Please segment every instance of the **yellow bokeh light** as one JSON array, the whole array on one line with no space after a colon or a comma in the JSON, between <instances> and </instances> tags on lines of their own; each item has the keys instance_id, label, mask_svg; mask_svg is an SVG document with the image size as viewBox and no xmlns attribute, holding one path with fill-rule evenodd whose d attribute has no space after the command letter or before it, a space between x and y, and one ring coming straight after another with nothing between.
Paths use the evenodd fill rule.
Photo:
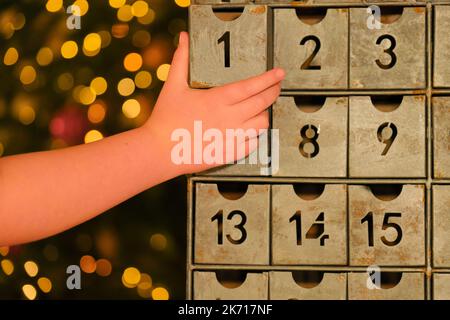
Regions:
<instances>
[{"instance_id":1,"label":"yellow bokeh light","mask_svg":"<svg viewBox=\"0 0 450 320\"><path fill-rule=\"evenodd\" d=\"M124 96L128 96L132 94L135 90L135 85L134 81L130 78L125 78L121 80L120 80L117 86L117 89L120 95Z\"/></svg>"},{"instance_id":2,"label":"yellow bokeh light","mask_svg":"<svg viewBox=\"0 0 450 320\"><path fill-rule=\"evenodd\" d=\"M142 17L138 17L138 22L144 25L147 25L152 23L155 19L156 14L154 10L150 8L146 11L148 12Z\"/></svg>"},{"instance_id":3,"label":"yellow bokeh light","mask_svg":"<svg viewBox=\"0 0 450 320\"><path fill-rule=\"evenodd\" d=\"M120 7L118 11L117 12L117 16L118 20L123 21L121 22L126 22L130 21L133 17L132 8L130 5L125 5L121 7Z\"/></svg>"},{"instance_id":4,"label":"yellow bokeh light","mask_svg":"<svg viewBox=\"0 0 450 320\"><path fill-rule=\"evenodd\" d=\"M124 4L125 6L126 0L109 0L109 4L112 8L116 8L117 9L123 6Z\"/></svg>"},{"instance_id":5,"label":"yellow bokeh light","mask_svg":"<svg viewBox=\"0 0 450 320\"><path fill-rule=\"evenodd\" d=\"M123 273L123 277L122 278L124 282L130 286L134 286L133 287L137 286L140 281L141 277L141 273L140 272L137 268L132 267L128 267L130 268L125 269Z\"/></svg>"},{"instance_id":6,"label":"yellow bokeh light","mask_svg":"<svg viewBox=\"0 0 450 320\"><path fill-rule=\"evenodd\" d=\"M33 261L28 261L24 263L24 268L27 274L31 277L35 277L38 273L39 269L37 264Z\"/></svg>"},{"instance_id":7,"label":"yellow bokeh light","mask_svg":"<svg viewBox=\"0 0 450 320\"><path fill-rule=\"evenodd\" d=\"M20 74L20 80L23 84L28 85L32 83L36 80L36 71L34 67L29 65L26 65L28 66L23 67Z\"/></svg>"},{"instance_id":8,"label":"yellow bokeh light","mask_svg":"<svg viewBox=\"0 0 450 320\"><path fill-rule=\"evenodd\" d=\"M150 240L150 244L153 249L161 251L167 248L167 240L165 236L161 234L155 234L151 236Z\"/></svg>"},{"instance_id":9,"label":"yellow bokeh light","mask_svg":"<svg viewBox=\"0 0 450 320\"><path fill-rule=\"evenodd\" d=\"M102 122L104 120L106 113L105 107L100 103L95 103L91 105L88 110L88 117L89 121L95 124Z\"/></svg>"},{"instance_id":10,"label":"yellow bokeh light","mask_svg":"<svg viewBox=\"0 0 450 320\"><path fill-rule=\"evenodd\" d=\"M4 151L4 147L2 143L0 141L0 157L3 155Z\"/></svg>"},{"instance_id":11,"label":"yellow bokeh light","mask_svg":"<svg viewBox=\"0 0 450 320\"><path fill-rule=\"evenodd\" d=\"M37 292L34 286L30 284L25 284L22 288L22 290L25 296L28 300L33 300L36 298L37 294Z\"/></svg>"},{"instance_id":12,"label":"yellow bokeh light","mask_svg":"<svg viewBox=\"0 0 450 320\"><path fill-rule=\"evenodd\" d=\"M9 247L5 246L4 247L0 247L0 255L5 256L7 256L9 252ZM2 152L1 151L3 148L3 146L1 142L0 143L0 156Z\"/></svg>"},{"instance_id":13,"label":"yellow bokeh light","mask_svg":"<svg viewBox=\"0 0 450 320\"><path fill-rule=\"evenodd\" d=\"M47 11L52 12L56 12L60 10L62 8L63 4L63 0L48 0L46 4L46 7Z\"/></svg>"},{"instance_id":14,"label":"yellow bokeh light","mask_svg":"<svg viewBox=\"0 0 450 320\"><path fill-rule=\"evenodd\" d=\"M141 279L137 287L137 290L140 297L149 299L150 298L151 298L152 281L151 276L145 273L142 273L141 275Z\"/></svg>"},{"instance_id":15,"label":"yellow bokeh light","mask_svg":"<svg viewBox=\"0 0 450 320\"><path fill-rule=\"evenodd\" d=\"M19 30L23 28L25 24L26 20L25 16L21 13L19 13L15 16L13 24L15 30Z\"/></svg>"},{"instance_id":16,"label":"yellow bokeh light","mask_svg":"<svg viewBox=\"0 0 450 320\"><path fill-rule=\"evenodd\" d=\"M14 271L14 265L11 260L7 259L3 259L0 264L4 273L8 276L12 274Z\"/></svg>"},{"instance_id":17,"label":"yellow bokeh light","mask_svg":"<svg viewBox=\"0 0 450 320\"><path fill-rule=\"evenodd\" d=\"M148 46L151 40L151 36L150 33L145 30L139 30L134 33L132 39L132 44L136 47L142 48Z\"/></svg>"},{"instance_id":18,"label":"yellow bokeh light","mask_svg":"<svg viewBox=\"0 0 450 320\"><path fill-rule=\"evenodd\" d=\"M134 2L132 6L132 14L136 17L144 17L147 13L149 9L147 2L141 0L137 0L139 1Z\"/></svg>"},{"instance_id":19,"label":"yellow bokeh light","mask_svg":"<svg viewBox=\"0 0 450 320\"><path fill-rule=\"evenodd\" d=\"M141 71L137 73L135 77L135 84L137 88L143 89L147 88L151 85L152 81L152 77L149 71Z\"/></svg>"},{"instance_id":20,"label":"yellow bokeh light","mask_svg":"<svg viewBox=\"0 0 450 320\"><path fill-rule=\"evenodd\" d=\"M182 7L186 7L190 6L191 3L190 0L175 0L175 2L178 6Z\"/></svg>"},{"instance_id":21,"label":"yellow bokeh light","mask_svg":"<svg viewBox=\"0 0 450 320\"><path fill-rule=\"evenodd\" d=\"M97 95L101 95L105 93L108 85L106 79L102 77L96 77L91 81L90 86L95 93Z\"/></svg>"},{"instance_id":22,"label":"yellow bokeh light","mask_svg":"<svg viewBox=\"0 0 450 320\"><path fill-rule=\"evenodd\" d=\"M25 125L28 125L34 122L35 118L35 110L29 105L26 104L21 106L20 107L18 114L18 117L20 122Z\"/></svg>"},{"instance_id":23,"label":"yellow bokeh light","mask_svg":"<svg viewBox=\"0 0 450 320\"><path fill-rule=\"evenodd\" d=\"M153 300L168 300L169 298L169 293L166 288L160 287L158 287L152 290L152 296Z\"/></svg>"},{"instance_id":24,"label":"yellow bokeh light","mask_svg":"<svg viewBox=\"0 0 450 320\"><path fill-rule=\"evenodd\" d=\"M129 31L129 27L128 24L124 23L120 23L118 24L114 24L111 28L111 32L114 38L122 38L126 37Z\"/></svg>"},{"instance_id":25,"label":"yellow bokeh light","mask_svg":"<svg viewBox=\"0 0 450 320\"><path fill-rule=\"evenodd\" d=\"M170 70L170 65L168 64L163 64L159 66L157 70L157 75L158 79L162 81L166 81Z\"/></svg>"},{"instance_id":26,"label":"yellow bokeh light","mask_svg":"<svg viewBox=\"0 0 450 320\"><path fill-rule=\"evenodd\" d=\"M52 288L52 284L50 280L51 279L49 279L45 277L40 277L42 278L39 278L37 283L42 292L47 293L49 293L50 292Z\"/></svg>"},{"instance_id":27,"label":"yellow bokeh light","mask_svg":"<svg viewBox=\"0 0 450 320\"><path fill-rule=\"evenodd\" d=\"M103 134L97 130L91 130L87 132L84 138L84 141L86 144L89 143L101 140L102 138L103 140ZM95 261L94 262L95 264Z\"/></svg>"},{"instance_id":28,"label":"yellow bokeh light","mask_svg":"<svg viewBox=\"0 0 450 320\"><path fill-rule=\"evenodd\" d=\"M122 106L122 111L126 117L131 119L135 118L139 115L141 111L141 107L139 102L137 100L133 99L128 99L130 100L125 101Z\"/></svg>"},{"instance_id":29,"label":"yellow bokeh light","mask_svg":"<svg viewBox=\"0 0 450 320\"><path fill-rule=\"evenodd\" d=\"M73 4L73 6L79 6L80 16L83 16L88 12L89 8L89 2L88 4L87 0L76 0Z\"/></svg>"},{"instance_id":30,"label":"yellow bokeh light","mask_svg":"<svg viewBox=\"0 0 450 320\"><path fill-rule=\"evenodd\" d=\"M64 91L70 90L73 86L74 82L73 76L69 73L64 73L57 77L57 84L58 88Z\"/></svg>"},{"instance_id":31,"label":"yellow bokeh light","mask_svg":"<svg viewBox=\"0 0 450 320\"><path fill-rule=\"evenodd\" d=\"M101 41L101 48L104 48L110 45L111 41L111 35L108 31L104 30L100 31L98 33L99 37L100 35Z\"/></svg>"},{"instance_id":32,"label":"yellow bokeh light","mask_svg":"<svg viewBox=\"0 0 450 320\"><path fill-rule=\"evenodd\" d=\"M138 70L142 67L143 62L142 57L140 54L136 53L128 53L124 59L124 66L127 71L134 72Z\"/></svg>"},{"instance_id":33,"label":"yellow bokeh light","mask_svg":"<svg viewBox=\"0 0 450 320\"><path fill-rule=\"evenodd\" d=\"M106 259L99 259L96 263L96 273L100 276L105 277L110 275L112 271L112 266L110 262Z\"/></svg>"},{"instance_id":34,"label":"yellow bokeh light","mask_svg":"<svg viewBox=\"0 0 450 320\"><path fill-rule=\"evenodd\" d=\"M19 58L19 54L16 48L12 47L6 51L6 52L3 60L4 64L8 66L13 65L17 62Z\"/></svg>"},{"instance_id":35,"label":"yellow bokeh light","mask_svg":"<svg viewBox=\"0 0 450 320\"><path fill-rule=\"evenodd\" d=\"M84 39L83 46L87 51L91 51L91 52L99 50L101 47L101 38L99 34L97 33L89 33Z\"/></svg>"},{"instance_id":36,"label":"yellow bokeh light","mask_svg":"<svg viewBox=\"0 0 450 320\"><path fill-rule=\"evenodd\" d=\"M61 48L61 54L64 58L69 59L70 59L76 56L78 52L78 46L76 42L74 41L65 41Z\"/></svg>"},{"instance_id":37,"label":"yellow bokeh light","mask_svg":"<svg viewBox=\"0 0 450 320\"><path fill-rule=\"evenodd\" d=\"M79 100L82 104L86 105L90 105L91 104L95 101L96 97L96 94L94 90L90 87L84 87L80 90L79 95Z\"/></svg>"},{"instance_id":38,"label":"yellow bokeh light","mask_svg":"<svg viewBox=\"0 0 450 320\"><path fill-rule=\"evenodd\" d=\"M42 47L37 54L36 59L37 63L41 66L46 66L50 64L53 60L53 53L51 49L47 47Z\"/></svg>"},{"instance_id":39,"label":"yellow bokeh light","mask_svg":"<svg viewBox=\"0 0 450 320\"><path fill-rule=\"evenodd\" d=\"M87 273L91 273L95 272L96 268L96 263L95 259L91 256L90 255L86 255L80 258L80 267L83 272Z\"/></svg>"}]
</instances>

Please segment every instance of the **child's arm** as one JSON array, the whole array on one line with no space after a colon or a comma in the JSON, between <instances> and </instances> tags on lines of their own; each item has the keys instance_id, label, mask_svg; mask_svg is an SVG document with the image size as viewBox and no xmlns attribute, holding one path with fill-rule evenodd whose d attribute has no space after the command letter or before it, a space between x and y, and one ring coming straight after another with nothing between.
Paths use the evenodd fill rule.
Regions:
<instances>
[{"instance_id":1,"label":"child's arm","mask_svg":"<svg viewBox=\"0 0 450 320\"><path fill-rule=\"evenodd\" d=\"M0 245L10 245L33 241L56 234L92 218L110 208L148 188L179 175L203 170L213 166L204 164L194 165L175 165L171 159L171 150L175 142L171 142L171 133L178 128L185 128L192 132L194 120L201 120L203 129L216 128L224 132L226 128L260 129L268 127L268 115L266 109L275 101L280 91L280 82L285 74L280 70L273 70L257 77L221 87L207 90L198 90L190 89L187 83L189 54L187 33L181 33L179 46L174 56L169 76L150 118L144 126L92 143L59 150L27 154L0 158Z\"/></svg>"}]
</instances>

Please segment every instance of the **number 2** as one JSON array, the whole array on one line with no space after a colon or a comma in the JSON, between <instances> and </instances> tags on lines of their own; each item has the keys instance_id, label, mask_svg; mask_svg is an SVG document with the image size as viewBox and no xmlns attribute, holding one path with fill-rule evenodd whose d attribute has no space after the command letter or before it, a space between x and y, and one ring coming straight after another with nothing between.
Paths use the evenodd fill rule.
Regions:
<instances>
[{"instance_id":1,"label":"number 2","mask_svg":"<svg viewBox=\"0 0 450 320\"><path fill-rule=\"evenodd\" d=\"M305 37L300 41L300 45L304 45L309 41L313 41L315 45L315 47L311 55L305 60L301 66L302 71L303 70L320 70L322 66L318 65L311 65L312 62L318 53L321 47L321 43L318 37L317 37L313 35L310 35Z\"/></svg>"}]
</instances>

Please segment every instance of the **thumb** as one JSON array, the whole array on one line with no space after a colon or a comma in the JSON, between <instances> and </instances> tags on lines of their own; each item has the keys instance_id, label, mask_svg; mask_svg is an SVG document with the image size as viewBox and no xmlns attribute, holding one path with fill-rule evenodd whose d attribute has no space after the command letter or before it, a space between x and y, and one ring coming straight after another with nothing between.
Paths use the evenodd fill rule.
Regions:
<instances>
[{"instance_id":1,"label":"thumb","mask_svg":"<svg viewBox=\"0 0 450 320\"><path fill-rule=\"evenodd\" d=\"M168 82L172 83L176 83L178 85L182 85L187 86L188 82L189 64L189 38L187 32L181 32L179 36L179 44L177 49L174 54L168 77Z\"/></svg>"}]
</instances>

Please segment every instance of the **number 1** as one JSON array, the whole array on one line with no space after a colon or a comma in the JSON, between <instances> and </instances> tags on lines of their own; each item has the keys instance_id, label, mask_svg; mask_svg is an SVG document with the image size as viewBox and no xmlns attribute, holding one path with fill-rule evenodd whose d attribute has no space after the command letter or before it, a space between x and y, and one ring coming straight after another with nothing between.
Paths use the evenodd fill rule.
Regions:
<instances>
[{"instance_id":1,"label":"number 1","mask_svg":"<svg viewBox=\"0 0 450 320\"><path fill-rule=\"evenodd\" d=\"M224 44L224 60L225 68L229 68L230 66L230 32L228 31L224 33L221 38L218 39L218 44L219 44L223 42Z\"/></svg>"}]
</instances>

